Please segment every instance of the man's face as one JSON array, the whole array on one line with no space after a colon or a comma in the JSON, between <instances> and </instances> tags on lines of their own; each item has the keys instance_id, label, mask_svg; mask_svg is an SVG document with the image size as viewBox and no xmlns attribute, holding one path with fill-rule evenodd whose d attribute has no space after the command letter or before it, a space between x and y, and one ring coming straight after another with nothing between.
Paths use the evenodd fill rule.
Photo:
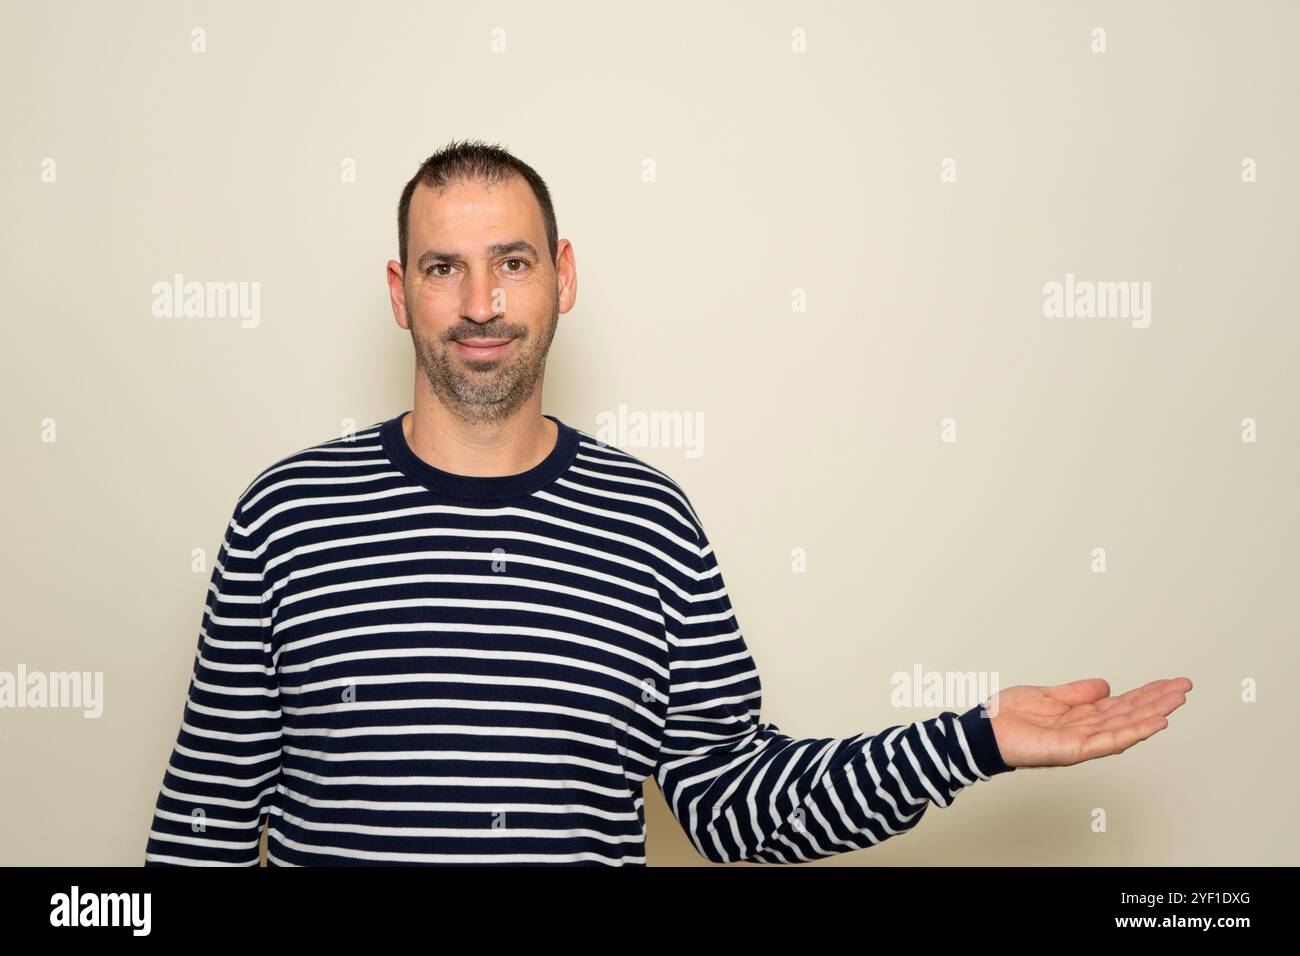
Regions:
<instances>
[{"instance_id":1,"label":"man's face","mask_svg":"<svg viewBox=\"0 0 1300 956\"><path fill-rule=\"evenodd\" d=\"M513 177L505 183L489 186L475 182L454 183L441 193L421 184L412 195L408 218L408 262L400 285L407 323L397 320L411 331L417 363L437 398L464 418L482 422L501 421L515 412L538 388L562 307L555 265L550 262L540 206L523 178ZM390 264L390 286L394 285L394 264Z\"/></svg>"}]
</instances>

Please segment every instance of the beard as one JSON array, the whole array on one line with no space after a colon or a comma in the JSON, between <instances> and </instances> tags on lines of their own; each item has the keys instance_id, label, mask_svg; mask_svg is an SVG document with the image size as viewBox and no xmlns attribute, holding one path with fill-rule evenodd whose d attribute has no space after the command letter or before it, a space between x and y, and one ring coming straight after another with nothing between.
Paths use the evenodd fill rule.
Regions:
<instances>
[{"instance_id":1,"label":"beard","mask_svg":"<svg viewBox=\"0 0 1300 956\"><path fill-rule=\"evenodd\" d=\"M452 327L438 339L425 339L416 331L417 323L412 319L410 328L418 367L423 373L434 396L465 420L482 423L496 423L508 419L532 396L543 376L546 360L558 323L559 315L558 289L550 318L540 336L534 340L527 327L504 320L494 320L481 324L466 321ZM474 337L491 338L514 337L507 357L483 360L465 359L455 353L457 339ZM407 314L412 315L408 299Z\"/></svg>"}]
</instances>

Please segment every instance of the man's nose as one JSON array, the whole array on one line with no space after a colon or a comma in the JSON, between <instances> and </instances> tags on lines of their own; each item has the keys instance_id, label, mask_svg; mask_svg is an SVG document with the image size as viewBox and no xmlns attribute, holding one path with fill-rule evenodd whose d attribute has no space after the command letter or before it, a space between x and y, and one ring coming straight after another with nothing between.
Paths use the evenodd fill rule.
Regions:
<instances>
[{"instance_id":1,"label":"man's nose","mask_svg":"<svg viewBox=\"0 0 1300 956\"><path fill-rule=\"evenodd\" d=\"M490 274L481 274L469 276L469 281L464 285L465 297L461 308L465 318L481 323L486 322L505 312L504 291L495 285Z\"/></svg>"}]
</instances>

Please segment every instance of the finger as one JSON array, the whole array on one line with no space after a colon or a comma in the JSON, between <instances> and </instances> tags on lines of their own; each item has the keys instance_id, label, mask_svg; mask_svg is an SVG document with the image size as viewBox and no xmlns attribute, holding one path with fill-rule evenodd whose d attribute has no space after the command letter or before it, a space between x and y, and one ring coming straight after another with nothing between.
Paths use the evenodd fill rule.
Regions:
<instances>
[{"instance_id":1,"label":"finger","mask_svg":"<svg viewBox=\"0 0 1300 956\"><path fill-rule=\"evenodd\" d=\"M1153 692L1159 692L1166 681L1163 679L1157 679L1145 683L1118 696L1122 700L1135 701L1140 698Z\"/></svg>"},{"instance_id":2,"label":"finger","mask_svg":"<svg viewBox=\"0 0 1300 956\"><path fill-rule=\"evenodd\" d=\"M1114 716L1120 714L1128 714L1158 698L1162 692L1159 688L1152 685L1145 685L1118 697L1110 698L1098 710L1108 716Z\"/></svg>"},{"instance_id":3,"label":"finger","mask_svg":"<svg viewBox=\"0 0 1300 956\"><path fill-rule=\"evenodd\" d=\"M1109 683L1100 678L1078 680L1062 684L1041 687L1043 692L1054 699L1070 706L1093 704L1106 698L1110 692Z\"/></svg>"},{"instance_id":4,"label":"finger","mask_svg":"<svg viewBox=\"0 0 1300 956\"><path fill-rule=\"evenodd\" d=\"M1116 730L1100 732L1091 736L1085 741L1081 750L1081 761L1120 753L1137 743L1148 738L1168 726L1168 722L1164 717L1154 716L1134 724L1129 724Z\"/></svg>"},{"instance_id":5,"label":"finger","mask_svg":"<svg viewBox=\"0 0 1300 956\"><path fill-rule=\"evenodd\" d=\"M1134 716L1144 718L1153 714L1165 716L1185 704L1187 699L1186 694L1176 690L1165 693L1149 704L1137 710Z\"/></svg>"},{"instance_id":6,"label":"finger","mask_svg":"<svg viewBox=\"0 0 1300 956\"><path fill-rule=\"evenodd\" d=\"M1144 686L1144 690L1151 688L1157 689L1160 693L1169 693L1173 692L1186 693L1192 689L1192 682L1187 677L1180 677L1153 681Z\"/></svg>"},{"instance_id":7,"label":"finger","mask_svg":"<svg viewBox=\"0 0 1300 956\"><path fill-rule=\"evenodd\" d=\"M1166 716L1186 702L1186 696L1180 692L1170 692L1127 712L1114 714L1101 724L1101 729L1110 730L1128 724L1138 723L1154 717Z\"/></svg>"},{"instance_id":8,"label":"finger","mask_svg":"<svg viewBox=\"0 0 1300 956\"><path fill-rule=\"evenodd\" d=\"M1139 706L1149 700L1176 689L1184 693L1190 690L1192 685L1190 680L1186 678L1154 680L1120 695L1097 702L1096 706L1099 711L1108 711L1121 704L1129 704Z\"/></svg>"},{"instance_id":9,"label":"finger","mask_svg":"<svg viewBox=\"0 0 1300 956\"><path fill-rule=\"evenodd\" d=\"M1066 722L1069 726L1086 728L1095 725L1106 727L1118 726L1112 722L1118 717L1130 715L1137 709L1158 699L1160 695L1159 689L1148 685L1120 697L1108 697L1094 704L1083 704L1070 708Z\"/></svg>"}]
</instances>

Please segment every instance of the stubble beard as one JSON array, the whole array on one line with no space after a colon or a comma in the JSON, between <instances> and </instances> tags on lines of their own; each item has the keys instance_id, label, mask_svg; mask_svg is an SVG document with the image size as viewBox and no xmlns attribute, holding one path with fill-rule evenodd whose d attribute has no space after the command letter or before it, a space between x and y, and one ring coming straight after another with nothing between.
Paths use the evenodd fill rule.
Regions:
<instances>
[{"instance_id":1,"label":"stubble beard","mask_svg":"<svg viewBox=\"0 0 1300 956\"><path fill-rule=\"evenodd\" d=\"M416 333L416 324L413 320L410 327L418 366L423 373L433 395L465 420L480 423L496 423L508 419L532 396L543 376L547 356L558 324L558 294L551 317L540 339L534 342L525 328L509 347L516 353L509 359L467 360L452 354L457 347L454 340L427 341ZM494 334L490 324L482 334L491 338Z\"/></svg>"}]
</instances>

